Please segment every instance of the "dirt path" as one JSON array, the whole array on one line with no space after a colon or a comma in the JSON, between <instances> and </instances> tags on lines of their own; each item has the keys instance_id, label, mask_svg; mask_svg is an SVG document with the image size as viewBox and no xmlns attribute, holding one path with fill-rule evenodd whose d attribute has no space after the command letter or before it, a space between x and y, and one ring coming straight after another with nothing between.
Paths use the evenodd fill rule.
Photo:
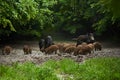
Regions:
<instances>
[{"instance_id":1,"label":"dirt path","mask_svg":"<svg viewBox=\"0 0 120 80\"><path fill-rule=\"evenodd\" d=\"M50 59L59 60L65 58L71 58L76 61L79 62L80 62L86 59L96 57L120 57L120 47L117 43L117 45L115 44L104 42L102 42L103 46L103 47L102 51L95 51L94 54L92 54L88 56L75 56L67 54L60 56L54 54L50 55L46 55L43 53L39 51L38 42L36 41L29 41L27 42L23 42L17 43L13 45L13 44L11 45L14 49L12 53L13 54L7 55L0 55L0 60L0 64L11 64L16 62L23 63L29 61L30 61L36 64L41 64L41 63L46 61ZM32 54L24 55L22 48L24 44L26 44L31 45L33 49ZM0 54L1 54L1 48L0 50Z\"/></svg>"}]
</instances>

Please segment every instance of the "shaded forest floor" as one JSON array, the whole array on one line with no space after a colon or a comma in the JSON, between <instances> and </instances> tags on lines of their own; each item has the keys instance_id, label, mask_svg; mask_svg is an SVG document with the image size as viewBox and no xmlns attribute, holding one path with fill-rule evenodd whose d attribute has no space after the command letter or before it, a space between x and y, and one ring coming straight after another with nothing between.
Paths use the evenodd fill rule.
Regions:
<instances>
[{"instance_id":1,"label":"shaded forest floor","mask_svg":"<svg viewBox=\"0 0 120 80\"><path fill-rule=\"evenodd\" d=\"M114 43L103 41L99 41L102 43L103 47L104 48L100 51L95 51L93 54L85 56L74 56L69 54L65 54L61 53L62 54L64 54L60 56L56 54L46 55L43 53L39 51L38 41L21 41L19 42L18 42L10 44L8 45L11 45L13 48L12 54L8 55L1 55L2 51L1 53L1 48L2 48L4 44L0 46L1 47L0 50L0 64L11 64L16 62L23 63L29 61L30 61L36 64L40 64L50 59L57 60L59 60L65 58L70 58L78 62L81 62L87 59L97 57L120 57L120 45L116 43ZM24 44L28 44L28 45L32 46L32 54L24 55L23 51L22 49ZM67 41L67 43L68 43L72 41ZM71 42L73 43L74 43L76 42ZM59 41L55 42L56 43ZM65 40L64 42L66 42Z\"/></svg>"}]
</instances>

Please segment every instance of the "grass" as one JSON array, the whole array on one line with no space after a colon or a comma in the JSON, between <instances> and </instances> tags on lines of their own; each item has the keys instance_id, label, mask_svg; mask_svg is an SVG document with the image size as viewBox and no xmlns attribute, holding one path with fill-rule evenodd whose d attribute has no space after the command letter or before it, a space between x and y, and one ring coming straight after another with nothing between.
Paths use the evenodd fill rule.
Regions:
<instances>
[{"instance_id":1,"label":"grass","mask_svg":"<svg viewBox=\"0 0 120 80\"><path fill-rule=\"evenodd\" d=\"M85 61L84 63L80 63L80 64L70 59L65 59L58 61L50 60L40 65L36 65L30 62L27 62L23 64L16 63L11 66L0 65L0 80L120 80L120 58L93 58L95 59L90 59Z\"/></svg>"}]
</instances>

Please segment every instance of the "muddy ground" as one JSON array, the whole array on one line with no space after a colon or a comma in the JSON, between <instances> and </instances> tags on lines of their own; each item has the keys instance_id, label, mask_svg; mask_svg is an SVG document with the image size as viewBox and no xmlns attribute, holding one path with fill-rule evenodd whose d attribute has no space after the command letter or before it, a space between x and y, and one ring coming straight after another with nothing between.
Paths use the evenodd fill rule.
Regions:
<instances>
[{"instance_id":1,"label":"muddy ground","mask_svg":"<svg viewBox=\"0 0 120 80\"><path fill-rule=\"evenodd\" d=\"M56 54L46 55L43 53L39 51L38 42L36 41L26 41L28 42L24 41L26 42L20 42L12 44L10 44L13 48L13 50L11 54L9 55L1 55L2 51L1 53L1 50L4 45L1 45L0 52L0 64L9 64L7 65L17 62L22 63L30 61L36 64L40 64L50 59L59 60L65 58L70 58L78 62L81 62L87 59L97 57L120 57L120 45L118 44L107 42L101 42L103 46L103 49L100 51L95 51L93 54L85 56L79 55L81 56L75 56L64 53L60 53L62 54L61 56ZM32 46L32 54L24 55L23 51L22 49L24 44L27 44Z\"/></svg>"}]
</instances>

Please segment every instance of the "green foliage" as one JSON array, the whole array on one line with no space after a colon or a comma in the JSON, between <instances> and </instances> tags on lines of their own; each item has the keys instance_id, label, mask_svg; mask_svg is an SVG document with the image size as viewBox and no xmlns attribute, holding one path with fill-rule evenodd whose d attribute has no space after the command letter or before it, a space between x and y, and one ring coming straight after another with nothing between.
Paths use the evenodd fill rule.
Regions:
<instances>
[{"instance_id":1,"label":"green foliage","mask_svg":"<svg viewBox=\"0 0 120 80\"><path fill-rule=\"evenodd\" d=\"M94 58L96 59L92 59L85 62L85 64L81 64L80 69L79 67L79 72L81 73L77 74L80 76L76 79L83 79L84 77L84 80L94 80L92 79L101 80L101 79L108 80L119 79L120 77L116 76L116 75L120 75L118 70L120 69L117 64L120 62L120 60L116 60L119 58L104 58L98 59L100 58ZM114 73L115 75L113 75Z\"/></svg>"},{"instance_id":2,"label":"green foliage","mask_svg":"<svg viewBox=\"0 0 120 80\"><path fill-rule=\"evenodd\" d=\"M100 1L96 4L99 6L101 6L101 12L105 13L108 12L106 13L110 12L112 15L112 21L117 20L115 19L120 18L120 10L119 12L120 6L120 1L118 0L108 0L110 1L106 0L98 0Z\"/></svg>"},{"instance_id":3,"label":"green foliage","mask_svg":"<svg viewBox=\"0 0 120 80\"><path fill-rule=\"evenodd\" d=\"M119 6L120 1L118 0L75 0L0 0L0 18L1 16L0 22L0 26L1 30L0 35L5 35L9 36L13 31L22 35L27 35L25 34L31 35L35 35L39 37L48 31L52 31L52 29L57 29L62 31L66 31L70 33L71 34L75 34L81 31L91 32L94 31L100 34L106 31L107 31L108 27L117 26L118 29L119 24L115 24L119 22L120 18L120 10L119 12L120 4Z\"/></svg>"},{"instance_id":4,"label":"green foliage","mask_svg":"<svg viewBox=\"0 0 120 80\"><path fill-rule=\"evenodd\" d=\"M97 34L101 34L103 32L107 30L107 27L106 27L108 23L109 18L110 17L106 16L100 20L92 25L94 29L95 29Z\"/></svg>"},{"instance_id":5,"label":"green foliage","mask_svg":"<svg viewBox=\"0 0 120 80\"><path fill-rule=\"evenodd\" d=\"M55 10L55 14L57 17L57 18L55 17L57 22L56 24L58 25L55 25L61 27L57 29L59 29L67 31L70 33L75 34L77 30L79 31L83 31L80 29L82 29L86 29L86 33L87 31L91 32L95 31L97 34L101 34L105 32L106 30L107 32L108 27L110 27L115 24L116 24L117 20L118 22L120 18L119 17L119 11L120 13L119 9L120 5L119 7L119 0L108 0L110 1L106 0L59 0L58 4L53 7L54 12ZM82 28L81 27L81 26L75 26L78 25L82 25L82 27ZM114 26L118 26L120 25L116 25Z\"/></svg>"},{"instance_id":6,"label":"green foliage","mask_svg":"<svg viewBox=\"0 0 120 80\"><path fill-rule=\"evenodd\" d=\"M115 37L118 33L115 32L120 31L119 30L119 28L117 28L119 25L118 23L117 25L117 21L119 21L120 17L120 13L119 9L120 7L120 3L119 5L120 1L118 0L108 0L110 1L106 0L98 0L98 2L95 2L91 4L91 9L92 7L94 11L95 10L97 14L98 14L100 15L95 17L98 17L98 21L97 19L96 22L92 24L93 28L98 32L96 33L100 33L100 34L104 32L109 30L110 26L112 29L113 26L117 26L116 27L117 31L116 30L111 34L115 33L115 35ZM113 30L115 29L114 27Z\"/></svg>"},{"instance_id":7,"label":"green foliage","mask_svg":"<svg viewBox=\"0 0 120 80\"><path fill-rule=\"evenodd\" d=\"M3 27L4 28L5 28L9 26L11 31L16 31L11 22L9 19L1 18L0 20L1 24Z\"/></svg>"},{"instance_id":8,"label":"green foliage","mask_svg":"<svg viewBox=\"0 0 120 80\"><path fill-rule=\"evenodd\" d=\"M11 66L0 65L0 80L64 80L62 79L69 80L94 80L92 79L99 80L119 80L120 78L120 60L119 58L112 58L108 57L110 58L97 58L86 60L85 62L81 63L77 63L70 59L65 59L58 61L50 60L40 65L36 65L30 62L27 62L23 64L16 63Z\"/></svg>"},{"instance_id":9,"label":"green foliage","mask_svg":"<svg viewBox=\"0 0 120 80\"><path fill-rule=\"evenodd\" d=\"M91 26L92 22L91 23L92 16L93 18L95 14L95 10L92 8L91 8L90 4L96 1L93 0L93 1L88 0L90 1L82 0L78 1L80 0L60 0L53 10L57 13L54 14L57 16L57 21L58 25L57 26L61 27L57 29L59 29L67 31L72 34L73 34L77 33L75 32L82 29L85 27L88 28L86 27L90 28L92 25ZM56 9L57 7L57 11Z\"/></svg>"},{"instance_id":10,"label":"green foliage","mask_svg":"<svg viewBox=\"0 0 120 80\"><path fill-rule=\"evenodd\" d=\"M0 5L0 14L1 18L0 22L0 26L4 28L1 29L11 31L19 31L19 27L24 25L31 19L35 18L36 15L38 11L37 12L38 8L37 10L37 4L36 2L32 2L35 0L30 1L32 0L26 0L28 1L24 0L17 1L11 0L7 1L0 1L1 2ZM9 27L11 28L6 28Z\"/></svg>"},{"instance_id":11,"label":"green foliage","mask_svg":"<svg viewBox=\"0 0 120 80\"><path fill-rule=\"evenodd\" d=\"M53 70L48 68L41 68L39 71L39 80L58 80L56 76L57 75L55 75Z\"/></svg>"},{"instance_id":12,"label":"green foliage","mask_svg":"<svg viewBox=\"0 0 120 80\"><path fill-rule=\"evenodd\" d=\"M0 77L1 75L0 79L3 80L7 80L5 79L12 80L22 80L20 79L25 80L58 80L55 75L54 75L52 70L48 68L44 68L38 67L32 63L28 62L26 63L22 65L23 64L17 64L19 63L12 65L14 66L6 66L4 65L0 66L0 73L1 73Z\"/></svg>"},{"instance_id":13,"label":"green foliage","mask_svg":"<svg viewBox=\"0 0 120 80\"><path fill-rule=\"evenodd\" d=\"M67 74L74 74L77 70L79 67L79 65L72 60L70 59L64 59L60 61L58 65L59 66L61 71L60 72L64 74L64 73ZM70 65L69 66L69 64L70 64Z\"/></svg>"},{"instance_id":14,"label":"green foliage","mask_svg":"<svg viewBox=\"0 0 120 80\"><path fill-rule=\"evenodd\" d=\"M17 9L16 9L18 13L17 17L18 16L19 21L22 21L19 23L23 24L27 23L27 21L31 20L29 19L33 19L37 16L35 15L38 14L38 8L37 10L38 4L33 0L21 0L18 2L16 2L17 7L16 5Z\"/></svg>"},{"instance_id":15,"label":"green foliage","mask_svg":"<svg viewBox=\"0 0 120 80\"><path fill-rule=\"evenodd\" d=\"M30 32L31 33L25 33L27 34L41 36L38 34L41 34L41 30L45 28L43 27L53 27L53 20L52 16L53 12L48 8L52 7L55 3L56 4L57 1L53 0L49 1L50 0L13 0L5 1L1 0L0 3L0 16L1 18L0 23L0 27L5 31L6 29L9 33L6 34L8 35L13 32L11 31L16 31L16 33L20 33L20 34L24 35L24 33L21 33L21 29L24 32L26 32L27 28ZM5 34L4 32L0 34L1 35ZM41 2L42 4L42 5L40 4ZM36 27L34 26L37 25ZM30 26L32 27L29 27Z\"/></svg>"}]
</instances>

